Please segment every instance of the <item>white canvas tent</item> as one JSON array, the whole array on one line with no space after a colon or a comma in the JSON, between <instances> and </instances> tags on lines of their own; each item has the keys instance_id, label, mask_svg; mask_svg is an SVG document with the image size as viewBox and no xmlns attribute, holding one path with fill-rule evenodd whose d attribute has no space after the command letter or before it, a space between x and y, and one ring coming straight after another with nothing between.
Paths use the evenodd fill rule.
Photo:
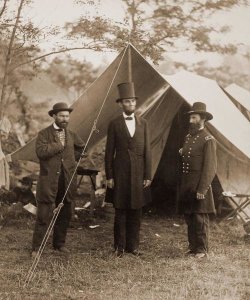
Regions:
<instances>
[{"instance_id":1,"label":"white canvas tent","mask_svg":"<svg viewBox=\"0 0 250 300\"><path fill-rule=\"evenodd\" d=\"M93 135L88 147L90 151L101 139L105 138L109 121L120 113L119 108L114 101L118 97L117 84L128 81L128 62L131 61L132 76L138 98L138 113L142 114L148 121L151 129L151 141L153 152L153 164L154 182L161 178L161 173L165 184L171 186L172 190L176 191L178 183L178 150L181 146L186 132L184 112L196 101L202 101L206 103L208 110L214 115L214 119L208 124L208 128L218 141L218 177L223 189L238 193L250 193L250 128L249 123L242 115L214 81L186 72L182 72L172 76L165 76L158 73L140 54L132 45L122 51L101 76L93 83L73 105L74 110L71 115L70 128L75 131L86 141L99 109L108 90L110 91L97 124L99 133ZM12 160L37 160L34 147L35 139L12 154ZM174 192L171 197L175 199ZM131 58L127 59L130 52ZM113 85L109 87L113 79Z\"/></svg>"},{"instance_id":2,"label":"white canvas tent","mask_svg":"<svg viewBox=\"0 0 250 300\"><path fill-rule=\"evenodd\" d=\"M250 92L247 90L235 84L230 84L232 85L227 86L224 90L228 96L238 108L246 118L250 121Z\"/></svg>"}]
</instances>

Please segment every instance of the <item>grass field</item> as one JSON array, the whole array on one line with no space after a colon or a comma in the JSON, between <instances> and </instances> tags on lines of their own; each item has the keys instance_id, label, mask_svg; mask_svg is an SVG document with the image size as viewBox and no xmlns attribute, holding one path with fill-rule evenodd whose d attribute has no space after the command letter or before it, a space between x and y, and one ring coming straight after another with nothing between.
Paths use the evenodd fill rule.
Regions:
<instances>
[{"instance_id":1,"label":"grass field","mask_svg":"<svg viewBox=\"0 0 250 300\"><path fill-rule=\"evenodd\" d=\"M233 299L250 299L250 282L249 278L250 260L249 242L244 239L244 232L241 224L236 222L225 223L219 227L215 224L211 224L210 255L208 259L200 260L191 257L187 257L183 254L187 247L186 238L186 227L181 219L171 219L148 216L144 216L141 233L141 249L144 254L140 259L128 254L121 259L115 258L112 252L112 213L108 212L105 217L92 220L92 224L97 224L101 226L92 230L86 225L80 228L71 228L68 234L67 245L71 251L69 256L55 253L48 243L38 266L35 277L28 287L23 288L23 283L31 265L30 252L30 244L32 235L33 221L18 220L0 230L0 299L86 299L90 300L109 299L165 299Z\"/></svg>"}]
</instances>

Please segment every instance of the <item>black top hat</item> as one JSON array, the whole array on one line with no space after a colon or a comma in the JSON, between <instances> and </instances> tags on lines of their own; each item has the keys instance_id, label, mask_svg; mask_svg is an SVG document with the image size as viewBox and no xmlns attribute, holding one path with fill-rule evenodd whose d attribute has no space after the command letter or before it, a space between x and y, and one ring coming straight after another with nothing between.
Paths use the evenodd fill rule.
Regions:
<instances>
[{"instance_id":1,"label":"black top hat","mask_svg":"<svg viewBox=\"0 0 250 300\"><path fill-rule=\"evenodd\" d=\"M55 114L61 111L67 111L72 112L73 110L72 108L68 107L69 106L65 103L63 102L59 102L57 103L52 107L54 108L47 113L52 117L54 113Z\"/></svg>"},{"instance_id":2,"label":"black top hat","mask_svg":"<svg viewBox=\"0 0 250 300\"><path fill-rule=\"evenodd\" d=\"M119 98L115 101L118 102L119 102L124 99L128 99L133 98L137 99L139 97L135 96L134 82L126 82L124 83L118 84Z\"/></svg>"},{"instance_id":3,"label":"black top hat","mask_svg":"<svg viewBox=\"0 0 250 300\"><path fill-rule=\"evenodd\" d=\"M25 177L23 177L23 178L19 180L22 184L27 185L32 185L33 183L33 179L27 176Z\"/></svg>"},{"instance_id":4,"label":"black top hat","mask_svg":"<svg viewBox=\"0 0 250 300\"><path fill-rule=\"evenodd\" d=\"M207 120L211 120L213 119L213 115L210 113L206 111L206 104L201 102L195 102L191 108L192 109L185 114L187 114L191 115L192 114L196 114L205 115L206 119Z\"/></svg>"}]
</instances>

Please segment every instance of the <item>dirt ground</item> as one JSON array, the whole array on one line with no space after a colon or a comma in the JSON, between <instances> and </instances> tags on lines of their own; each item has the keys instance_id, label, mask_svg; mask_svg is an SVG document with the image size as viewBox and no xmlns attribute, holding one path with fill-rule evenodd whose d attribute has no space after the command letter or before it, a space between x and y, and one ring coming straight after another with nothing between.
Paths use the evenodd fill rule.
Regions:
<instances>
[{"instance_id":1,"label":"dirt ground","mask_svg":"<svg viewBox=\"0 0 250 300\"><path fill-rule=\"evenodd\" d=\"M187 247L186 236L186 227L182 219L173 219L146 215L143 219L141 234L141 249L144 254L140 259L129 254L120 259L115 257L112 251L112 237L113 217L112 210L110 209L97 217L91 218L87 215L80 215L80 220L73 222L68 234L67 245L71 252L68 256L54 252L49 241L37 267L34 279L27 287L23 286L29 269L31 265L30 250L34 220L30 217L10 221L7 225L0 230L0 299L34 299L39 300L46 299L86 299L90 300L109 299L130 299L134 300L161 299L220 299L245 300L250 299L250 281L249 277L250 263L249 241L244 238L244 231L242 225L239 221L225 222L218 226L215 222L211 222L210 254L207 259L199 260L183 255ZM92 229L88 225L101 225Z\"/></svg>"}]
</instances>

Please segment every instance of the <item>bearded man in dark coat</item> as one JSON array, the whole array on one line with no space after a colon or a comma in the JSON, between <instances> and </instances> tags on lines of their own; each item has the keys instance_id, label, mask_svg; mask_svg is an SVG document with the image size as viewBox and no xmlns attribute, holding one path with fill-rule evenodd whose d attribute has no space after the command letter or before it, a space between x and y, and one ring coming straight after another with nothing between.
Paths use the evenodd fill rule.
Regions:
<instances>
[{"instance_id":1,"label":"bearded man in dark coat","mask_svg":"<svg viewBox=\"0 0 250 300\"><path fill-rule=\"evenodd\" d=\"M36 153L39 159L40 165L40 173L36 191L37 209L37 215L33 237L32 246L32 257L35 257L38 250L41 244L53 214L53 210L62 202L65 192L73 175L76 165L76 161L80 158L84 145L80 137L67 128L70 115L73 109L68 107L66 103L60 102L54 105L52 110L48 112L50 116L54 118L54 123L48 127L39 132L36 141ZM76 176L75 174L63 202L63 205L55 223L53 235L53 245L54 249L68 254L69 250L65 247L65 242L67 231L71 217L71 201L74 196L76 189Z\"/></svg>"},{"instance_id":2,"label":"bearded man in dark coat","mask_svg":"<svg viewBox=\"0 0 250 300\"><path fill-rule=\"evenodd\" d=\"M201 102L194 102L192 109L188 113L190 122L189 129L189 134L186 136L183 147L179 151L182 158L182 170L179 207L180 213L183 213L188 227L188 235L189 249L187 253L195 255L195 257L200 258L206 257L208 250L209 214L215 214L215 208L211 184L214 177L215 177L217 165L216 148L216 142L213 136L209 134L205 127L205 122L213 118L212 114L206 111L206 105Z\"/></svg>"},{"instance_id":3,"label":"bearded man in dark coat","mask_svg":"<svg viewBox=\"0 0 250 300\"><path fill-rule=\"evenodd\" d=\"M133 82L119 84L118 87L120 97L116 100L123 112L120 116L111 121L108 127L107 139L105 157L105 164L108 192L106 197L106 201L110 201L109 197L112 197L112 202L115 208L114 229L114 247L118 257L122 257L125 251L136 255L140 255L139 248L139 235L141 220L142 208L146 203L148 197L144 197L145 193L149 193L149 187L151 183L151 152L148 126L146 120L134 114L136 106L136 99Z\"/></svg>"}]
</instances>

